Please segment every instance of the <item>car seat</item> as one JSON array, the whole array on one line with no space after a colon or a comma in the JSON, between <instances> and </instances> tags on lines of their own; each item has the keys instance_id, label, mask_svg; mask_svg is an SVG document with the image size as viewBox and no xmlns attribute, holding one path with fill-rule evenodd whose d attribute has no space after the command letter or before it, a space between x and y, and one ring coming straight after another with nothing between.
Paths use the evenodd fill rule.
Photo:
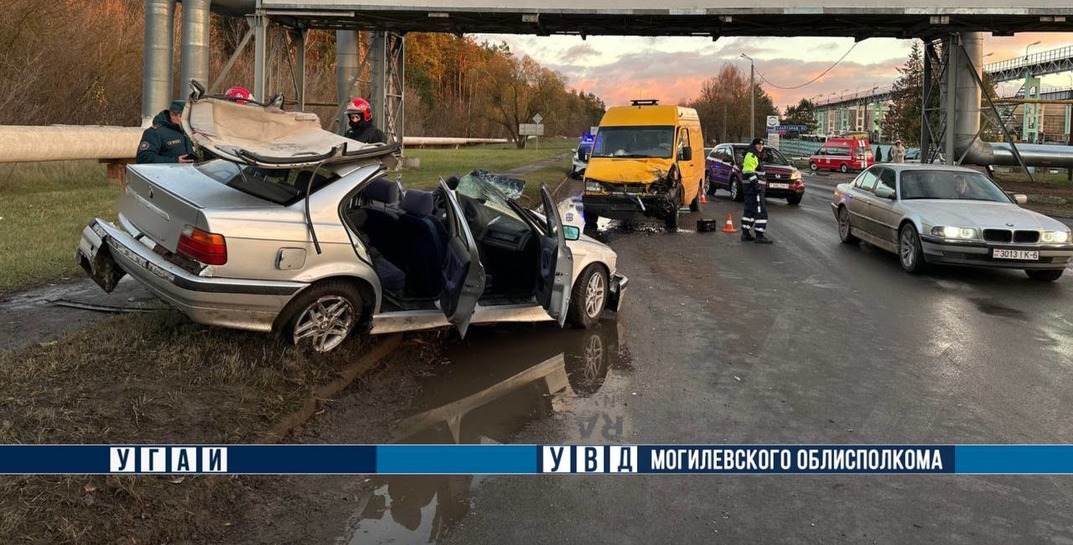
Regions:
<instances>
[{"instance_id":1,"label":"car seat","mask_svg":"<svg viewBox=\"0 0 1073 545\"><path fill-rule=\"evenodd\" d=\"M448 239L446 229L440 219L434 215L434 200L433 193L427 191L409 190L403 196L401 208L404 213L399 220L399 232L407 251L407 258L401 262L407 275L409 292L418 297L430 297L439 295L443 288L443 263L445 259Z\"/></svg>"}]
</instances>

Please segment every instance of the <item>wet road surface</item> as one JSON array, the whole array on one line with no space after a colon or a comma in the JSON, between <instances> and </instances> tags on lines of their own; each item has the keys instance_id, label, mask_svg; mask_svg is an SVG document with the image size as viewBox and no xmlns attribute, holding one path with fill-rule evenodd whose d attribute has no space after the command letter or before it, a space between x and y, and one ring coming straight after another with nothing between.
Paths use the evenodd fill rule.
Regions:
<instances>
[{"instance_id":1,"label":"wet road surface","mask_svg":"<svg viewBox=\"0 0 1073 545\"><path fill-rule=\"evenodd\" d=\"M475 327L464 341L451 342L433 366L398 370L406 384L373 386L352 395L315 425L307 441L370 439L360 431L370 402L396 392L411 401L383 421L385 432L372 440L432 443L965 443L1072 442L1073 427L1068 416L1073 405L1073 273L1052 284L1032 282L1019 271L940 269L918 277L902 273L894 256L871 247L840 244L828 202L830 191L816 186L798 207L770 201L772 247L741 242L737 235L645 228L605 233L631 283L622 312L593 331L561 330L548 326ZM1073 543L1073 479L1053 477L897 476L607 476L525 477L373 477L354 484L344 506L309 516L307 536L334 536L335 543L648 543L653 541L731 543ZM700 217L721 220L740 206L722 196L682 220L688 228Z\"/></svg>"}]
</instances>

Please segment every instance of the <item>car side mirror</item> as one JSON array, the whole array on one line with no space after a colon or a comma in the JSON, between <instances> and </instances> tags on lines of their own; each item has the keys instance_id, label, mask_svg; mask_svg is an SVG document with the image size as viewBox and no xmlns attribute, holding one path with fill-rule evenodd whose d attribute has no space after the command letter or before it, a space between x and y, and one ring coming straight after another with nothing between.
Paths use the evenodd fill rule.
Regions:
<instances>
[{"instance_id":1,"label":"car side mirror","mask_svg":"<svg viewBox=\"0 0 1073 545\"><path fill-rule=\"evenodd\" d=\"M1026 204L1028 202L1028 198L1027 195L1023 194L1014 194L1013 197L1015 202L1020 205Z\"/></svg>"},{"instance_id":2,"label":"car side mirror","mask_svg":"<svg viewBox=\"0 0 1073 545\"><path fill-rule=\"evenodd\" d=\"M692 147L684 147L680 150L678 159L684 161L688 161L692 160Z\"/></svg>"},{"instance_id":3,"label":"car side mirror","mask_svg":"<svg viewBox=\"0 0 1073 545\"><path fill-rule=\"evenodd\" d=\"M563 225L563 230L564 238L569 241L575 241L580 239L581 231L577 226L571 225Z\"/></svg>"},{"instance_id":4,"label":"car side mirror","mask_svg":"<svg viewBox=\"0 0 1073 545\"><path fill-rule=\"evenodd\" d=\"M896 193L893 189L887 186L880 185L875 190L875 195L880 198L892 200L895 200Z\"/></svg>"}]
</instances>

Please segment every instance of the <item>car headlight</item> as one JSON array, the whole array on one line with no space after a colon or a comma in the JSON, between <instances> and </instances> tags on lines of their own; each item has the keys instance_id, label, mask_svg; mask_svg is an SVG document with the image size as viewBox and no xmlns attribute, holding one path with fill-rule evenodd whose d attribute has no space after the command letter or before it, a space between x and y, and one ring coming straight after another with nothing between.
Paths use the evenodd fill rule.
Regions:
<instances>
[{"instance_id":1,"label":"car headlight","mask_svg":"<svg viewBox=\"0 0 1073 545\"><path fill-rule=\"evenodd\" d=\"M604 188L600 182L590 181L585 181L585 191L590 192L603 192Z\"/></svg>"},{"instance_id":2,"label":"car headlight","mask_svg":"<svg viewBox=\"0 0 1073 545\"><path fill-rule=\"evenodd\" d=\"M977 237L977 233L976 229L951 226L936 226L931 229L932 235L942 237L948 239L973 239Z\"/></svg>"},{"instance_id":3,"label":"car headlight","mask_svg":"<svg viewBox=\"0 0 1073 545\"><path fill-rule=\"evenodd\" d=\"M794 170L791 174L789 178L792 181L796 180L800 180L802 176L800 171Z\"/></svg>"},{"instance_id":4,"label":"car headlight","mask_svg":"<svg viewBox=\"0 0 1073 545\"><path fill-rule=\"evenodd\" d=\"M1041 241L1045 243L1066 243L1070 238L1070 233L1067 231L1043 231L1041 234Z\"/></svg>"}]
</instances>

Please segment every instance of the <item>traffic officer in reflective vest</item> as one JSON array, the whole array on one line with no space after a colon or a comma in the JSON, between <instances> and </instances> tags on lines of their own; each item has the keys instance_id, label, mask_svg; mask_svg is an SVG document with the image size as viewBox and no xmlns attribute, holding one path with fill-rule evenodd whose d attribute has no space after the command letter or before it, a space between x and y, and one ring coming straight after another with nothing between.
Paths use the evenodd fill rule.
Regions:
<instances>
[{"instance_id":1,"label":"traffic officer in reflective vest","mask_svg":"<svg viewBox=\"0 0 1073 545\"><path fill-rule=\"evenodd\" d=\"M745 152L742 165L744 197L744 208L741 221L742 227L742 240L766 244L774 242L765 235L768 219L765 194L767 182L762 167L761 161L765 142L761 139L755 138ZM755 238L751 231L756 231Z\"/></svg>"}]
</instances>

